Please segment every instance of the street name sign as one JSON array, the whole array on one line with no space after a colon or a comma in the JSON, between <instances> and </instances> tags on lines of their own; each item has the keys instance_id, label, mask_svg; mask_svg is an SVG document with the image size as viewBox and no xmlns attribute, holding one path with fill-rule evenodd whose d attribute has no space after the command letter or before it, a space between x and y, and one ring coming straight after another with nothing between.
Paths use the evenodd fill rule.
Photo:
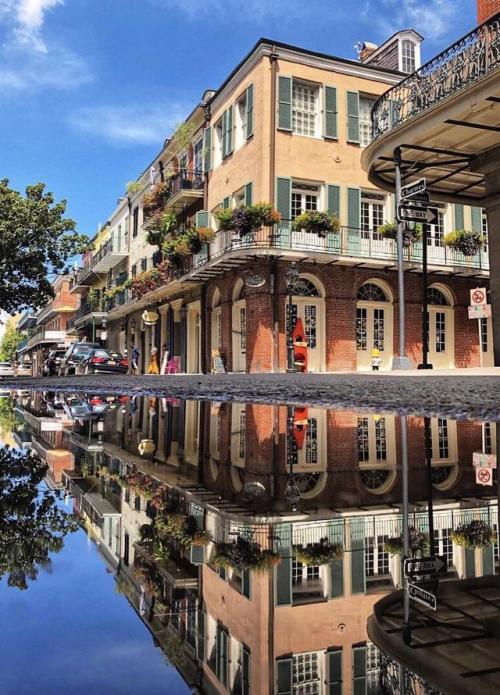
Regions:
<instances>
[{"instance_id":1,"label":"street name sign","mask_svg":"<svg viewBox=\"0 0 500 695\"><path fill-rule=\"evenodd\" d=\"M491 311L491 305L487 304L483 305L476 304L468 306L468 318L473 319L490 318L492 314Z\"/></svg>"},{"instance_id":2,"label":"street name sign","mask_svg":"<svg viewBox=\"0 0 500 695\"><path fill-rule=\"evenodd\" d=\"M398 222L422 222L430 224L436 224L438 220L438 211L436 207L414 206L406 203L404 204L398 204L397 213Z\"/></svg>"},{"instance_id":3,"label":"street name sign","mask_svg":"<svg viewBox=\"0 0 500 695\"><path fill-rule=\"evenodd\" d=\"M432 574L445 573L447 569L446 562L439 556L438 557L414 558L408 558L404 560L404 573L405 577L410 578L421 575Z\"/></svg>"},{"instance_id":4,"label":"street name sign","mask_svg":"<svg viewBox=\"0 0 500 695\"><path fill-rule=\"evenodd\" d=\"M476 483L480 485L487 486L493 486L493 468L479 467L475 468L476 474Z\"/></svg>"},{"instance_id":5,"label":"street name sign","mask_svg":"<svg viewBox=\"0 0 500 695\"><path fill-rule=\"evenodd\" d=\"M429 205L430 201L430 194L426 191L424 192L413 195L411 198L404 199L404 204L406 205L410 204L411 205L420 205L425 206Z\"/></svg>"},{"instance_id":6,"label":"street name sign","mask_svg":"<svg viewBox=\"0 0 500 695\"><path fill-rule=\"evenodd\" d=\"M426 191L426 178L422 178L410 184L401 187L400 198L403 199L411 198L420 193Z\"/></svg>"},{"instance_id":7,"label":"street name sign","mask_svg":"<svg viewBox=\"0 0 500 695\"><path fill-rule=\"evenodd\" d=\"M415 584L408 583L408 594L411 599L420 604L432 610L437 611L437 603L436 596L430 592Z\"/></svg>"},{"instance_id":8,"label":"street name sign","mask_svg":"<svg viewBox=\"0 0 500 695\"><path fill-rule=\"evenodd\" d=\"M487 304L487 292L486 288L482 287L480 288L475 288L470 290L470 304L473 306L483 306Z\"/></svg>"}]
</instances>

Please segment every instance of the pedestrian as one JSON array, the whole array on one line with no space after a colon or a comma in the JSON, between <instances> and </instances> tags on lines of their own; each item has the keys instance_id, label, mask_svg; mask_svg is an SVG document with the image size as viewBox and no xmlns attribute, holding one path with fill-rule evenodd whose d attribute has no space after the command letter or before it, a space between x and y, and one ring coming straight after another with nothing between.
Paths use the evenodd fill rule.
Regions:
<instances>
[{"instance_id":1,"label":"pedestrian","mask_svg":"<svg viewBox=\"0 0 500 695\"><path fill-rule=\"evenodd\" d=\"M148 369L148 374L159 374L159 369L157 353L158 353L158 349L154 345L151 349L150 358Z\"/></svg>"},{"instance_id":2,"label":"pedestrian","mask_svg":"<svg viewBox=\"0 0 500 695\"><path fill-rule=\"evenodd\" d=\"M131 349L131 361L132 373L135 374L139 374L139 368L138 361L141 353L135 344L134 342Z\"/></svg>"},{"instance_id":3,"label":"pedestrian","mask_svg":"<svg viewBox=\"0 0 500 695\"><path fill-rule=\"evenodd\" d=\"M380 352L378 348L373 348L371 353L372 357L371 363L372 365L372 371L379 371L380 365L381 363Z\"/></svg>"}]
</instances>

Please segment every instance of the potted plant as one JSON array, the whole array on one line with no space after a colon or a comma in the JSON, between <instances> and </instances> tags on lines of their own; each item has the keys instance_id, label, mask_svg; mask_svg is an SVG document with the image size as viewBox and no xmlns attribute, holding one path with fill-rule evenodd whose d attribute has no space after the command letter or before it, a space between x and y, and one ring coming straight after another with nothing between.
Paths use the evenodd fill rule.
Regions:
<instances>
[{"instance_id":1,"label":"potted plant","mask_svg":"<svg viewBox=\"0 0 500 695\"><path fill-rule=\"evenodd\" d=\"M450 534L453 543L466 548L479 548L489 546L494 542L495 534L490 525L483 521L479 520L474 520L470 522L461 524Z\"/></svg>"},{"instance_id":2,"label":"potted plant","mask_svg":"<svg viewBox=\"0 0 500 695\"><path fill-rule=\"evenodd\" d=\"M197 232L202 244L207 244L211 242L215 239L215 231L210 227L198 227Z\"/></svg>"},{"instance_id":3,"label":"potted plant","mask_svg":"<svg viewBox=\"0 0 500 695\"><path fill-rule=\"evenodd\" d=\"M412 556L415 556L417 552L424 553L428 545L428 540L426 536L413 527L409 527L409 548ZM392 555L398 554L402 555L404 551L404 543L402 535L397 537L388 538L384 545L385 551Z\"/></svg>"},{"instance_id":4,"label":"potted plant","mask_svg":"<svg viewBox=\"0 0 500 695\"><path fill-rule=\"evenodd\" d=\"M186 258L191 252L189 240L185 234L180 236L171 238L165 240L162 246L162 250L165 257L174 268L182 268Z\"/></svg>"},{"instance_id":5,"label":"potted plant","mask_svg":"<svg viewBox=\"0 0 500 695\"><path fill-rule=\"evenodd\" d=\"M87 295L87 303L89 307L93 310L98 310L100 302L100 294L98 290L91 288Z\"/></svg>"},{"instance_id":6,"label":"potted plant","mask_svg":"<svg viewBox=\"0 0 500 695\"><path fill-rule=\"evenodd\" d=\"M314 233L323 239L330 232L337 232L340 225L339 219L334 215L324 212L309 210L311 211L304 211L293 221L292 226L293 231L299 231L304 230L310 233Z\"/></svg>"},{"instance_id":7,"label":"potted plant","mask_svg":"<svg viewBox=\"0 0 500 695\"><path fill-rule=\"evenodd\" d=\"M253 205L247 206L243 206L231 210L227 208L218 211L215 215L219 225L219 230L226 231L231 230L241 237L252 234L262 227L273 225L280 221L281 217L278 211L274 210L270 203L260 202Z\"/></svg>"},{"instance_id":8,"label":"potted plant","mask_svg":"<svg viewBox=\"0 0 500 695\"><path fill-rule=\"evenodd\" d=\"M407 224L403 226L403 246L408 249L412 244L420 239L422 234L422 226L418 223L410 229ZM397 233L398 227L397 222L386 222L377 228L377 233L387 239L397 241Z\"/></svg>"},{"instance_id":9,"label":"potted plant","mask_svg":"<svg viewBox=\"0 0 500 695\"><path fill-rule=\"evenodd\" d=\"M154 185L150 192L145 194L142 200L144 217L147 219L163 208L168 196L170 189L170 183L165 181L164 181Z\"/></svg>"},{"instance_id":10,"label":"potted plant","mask_svg":"<svg viewBox=\"0 0 500 695\"><path fill-rule=\"evenodd\" d=\"M215 553L213 559L213 563L218 567L226 568L230 567L242 571L250 569L257 570L265 570L273 567L280 563L281 559L278 554L270 550L262 550L260 545L241 536L235 540L217 544Z\"/></svg>"},{"instance_id":11,"label":"potted plant","mask_svg":"<svg viewBox=\"0 0 500 695\"><path fill-rule=\"evenodd\" d=\"M299 545L294 547L294 558L299 562L307 566L311 565L318 566L326 565L333 560L341 557L343 552L343 545L331 543L326 537L321 538L319 542L311 543L306 546Z\"/></svg>"},{"instance_id":12,"label":"potted plant","mask_svg":"<svg viewBox=\"0 0 500 695\"><path fill-rule=\"evenodd\" d=\"M466 257L471 257L477 255L483 246L485 239L479 232L462 230L455 230L455 231L445 234L443 238L444 245L454 249L462 253Z\"/></svg>"}]
</instances>

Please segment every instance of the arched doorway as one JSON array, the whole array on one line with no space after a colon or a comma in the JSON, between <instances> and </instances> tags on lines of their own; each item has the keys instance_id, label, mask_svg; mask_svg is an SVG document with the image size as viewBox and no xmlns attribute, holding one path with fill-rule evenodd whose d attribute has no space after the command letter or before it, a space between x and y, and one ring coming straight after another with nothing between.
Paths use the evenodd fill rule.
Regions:
<instances>
[{"instance_id":1,"label":"arched doorway","mask_svg":"<svg viewBox=\"0 0 500 695\"><path fill-rule=\"evenodd\" d=\"M359 414L357 425L358 458L361 481L366 490L373 494L378 495L388 492L392 487L396 478L396 451L395 420L394 416L384 416L364 414Z\"/></svg>"},{"instance_id":2,"label":"arched doorway","mask_svg":"<svg viewBox=\"0 0 500 695\"><path fill-rule=\"evenodd\" d=\"M232 304L232 372L245 372L247 368L246 361L246 310L245 285L242 279L238 279L233 289Z\"/></svg>"},{"instance_id":3,"label":"arched doorway","mask_svg":"<svg viewBox=\"0 0 500 695\"><path fill-rule=\"evenodd\" d=\"M325 347L324 290L320 282L313 276L301 274L295 282L292 303L292 323L294 327L296 322L300 318L303 324L307 346L307 371L312 372L325 371ZM289 304L287 304L287 333L289 328L288 314L289 310Z\"/></svg>"},{"instance_id":4,"label":"arched doorway","mask_svg":"<svg viewBox=\"0 0 500 695\"><path fill-rule=\"evenodd\" d=\"M428 289L427 296L428 300L429 322L429 362L436 368L454 368L454 315L453 300L451 294L448 289L440 285L431 285Z\"/></svg>"},{"instance_id":5,"label":"arched doorway","mask_svg":"<svg viewBox=\"0 0 500 695\"><path fill-rule=\"evenodd\" d=\"M356 321L357 370L371 370L373 351L377 349L379 353L381 369L390 369L393 355L393 301L392 294L388 286L380 280L369 280L360 287L357 294Z\"/></svg>"}]
</instances>

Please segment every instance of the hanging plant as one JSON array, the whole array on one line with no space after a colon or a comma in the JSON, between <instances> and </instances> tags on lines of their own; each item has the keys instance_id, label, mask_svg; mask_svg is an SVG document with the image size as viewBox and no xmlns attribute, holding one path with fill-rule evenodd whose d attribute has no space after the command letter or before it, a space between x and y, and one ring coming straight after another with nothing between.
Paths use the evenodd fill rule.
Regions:
<instances>
[{"instance_id":1,"label":"hanging plant","mask_svg":"<svg viewBox=\"0 0 500 695\"><path fill-rule=\"evenodd\" d=\"M228 208L224 208L216 212L215 216L218 222L220 232L221 231L228 231L233 230L233 210Z\"/></svg>"},{"instance_id":2,"label":"hanging plant","mask_svg":"<svg viewBox=\"0 0 500 695\"><path fill-rule=\"evenodd\" d=\"M162 251L165 257L172 266L176 268L182 268L186 257L192 252L187 234L172 238L166 239L162 246Z\"/></svg>"},{"instance_id":3,"label":"hanging plant","mask_svg":"<svg viewBox=\"0 0 500 695\"><path fill-rule=\"evenodd\" d=\"M259 544L248 540L239 535L236 540L218 544L213 558L213 562L217 567L226 568L230 567L242 571L250 569L257 570L264 570L272 568L281 562L280 556L272 551L268 550L262 550Z\"/></svg>"},{"instance_id":4,"label":"hanging plant","mask_svg":"<svg viewBox=\"0 0 500 695\"><path fill-rule=\"evenodd\" d=\"M411 229L405 224L403 228L403 247L408 248L414 243L420 239L422 235L422 226L418 223L414 225L413 229ZM396 222L387 222L377 228L377 233L387 239L397 241L397 228L398 226Z\"/></svg>"},{"instance_id":5,"label":"hanging plant","mask_svg":"<svg viewBox=\"0 0 500 695\"><path fill-rule=\"evenodd\" d=\"M176 215L172 213L165 213L163 214L157 214L152 218L148 227L146 238L148 244L156 246L161 250L163 243L171 236L175 234L178 229L179 224Z\"/></svg>"},{"instance_id":6,"label":"hanging plant","mask_svg":"<svg viewBox=\"0 0 500 695\"><path fill-rule=\"evenodd\" d=\"M139 192L142 188L142 184L138 181L129 181L126 185L126 191L128 194L132 196Z\"/></svg>"},{"instance_id":7,"label":"hanging plant","mask_svg":"<svg viewBox=\"0 0 500 695\"><path fill-rule=\"evenodd\" d=\"M98 290L91 288L87 295L87 303L89 307L93 310L97 310L99 308L100 300L100 294Z\"/></svg>"},{"instance_id":8,"label":"hanging plant","mask_svg":"<svg viewBox=\"0 0 500 695\"><path fill-rule=\"evenodd\" d=\"M307 232L316 234L320 237L326 237L327 234L331 232L338 232L340 224L338 217L327 212L313 211L305 211L298 216L292 223L292 229L295 231L305 230Z\"/></svg>"},{"instance_id":9,"label":"hanging plant","mask_svg":"<svg viewBox=\"0 0 500 695\"><path fill-rule=\"evenodd\" d=\"M154 531L156 537L165 543L176 542L182 547L189 547L190 545L201 546L206 546L213 540L212 535L208 530L202 530L198 528L196 520L193 516L180 513L170 513L165 517L159 517L155 520Z\"/></svg>"},{"instance_id":10,"label":"hanging plant","mask_svg":"<svg viewBox=\"0 0 500 695\"><path fill-rule=\"evenodd\" d=\"M294 558L299 562L307 566L313 565L320 566L328 564L333 560L338 559L342 557L343 549L342 545L338 544L330 543L326 537L321 538L319 542L309 544L306 546L294 546Z\"/></svg>"},{"instance_id":11,"label":"hanging plant","mask_svg":"<svg viewBox=\"0 0 500 695\"><path fill-rule=\"evenodd\" d=\"M270 203L260 202L250 206L242 206L232 210L227 208L217 211L215 216L219 224L219 230L226 231L233 231L241 237L254 233L263 226L269 226L278 223L281 218L280 213L274 209Z\"/></svg>"},{"instance_id":12,"label":"hanging plant","mask_svg":"<svg viewBox=\"0 0 500 695\"><path fill-rule=\"evenodd\" d=\"M490 525L483 521L479 520L475 520L470 522L459 525L450 535L453 543L466 548L478 548L491 546L496 536Z\"/></svg>"},{"instance_id":13,"label":"hanging plant","mask_svg":"<svg viewBox=\"0 0 500 695\"><path fill-rule=\"evenodd\" d=\"M144 218L147 219L163 208L169 196L170 190L170 182L162 181L155 185L150 192L144 195L142 201Z\"/></svg>"},{"instance_id":14,"label":"hanging plant","mask_svg":"<svg viewBox=\"0 0 500 695\"><path fill-rule=\"evenodd\" d=\"M212 242L215 238L215 231L210 227L197 227L197 233L203 245Z\"/></svg>"},{"instance_id":15,"label":"hanging plant","mask_svg":"<svg viewBox=\"0 0 500 695\"><path fill-rule=\"evenodd\" d=\"M414 527L409 527L409 548L412 556L415 556L417 552L424 553L428 546L428 538ZM402 555L404 551L404 545L403 536L388 538L384 545L385 551L392 555L396 555L397 554Z\"/></svg>"},{"instance_id":16,"label":"hanging plant","mask_svg":"<svg viewBox=\"0 0 500 695\"><path fill-rule=\"evenodd\" d=\"M444 245L454 249L469 257L477 255L480 251L485 242L485 238L479 232L462 230L455 230L455 231L445 234L443 238Z\"/></svg>"}]
</instances>

